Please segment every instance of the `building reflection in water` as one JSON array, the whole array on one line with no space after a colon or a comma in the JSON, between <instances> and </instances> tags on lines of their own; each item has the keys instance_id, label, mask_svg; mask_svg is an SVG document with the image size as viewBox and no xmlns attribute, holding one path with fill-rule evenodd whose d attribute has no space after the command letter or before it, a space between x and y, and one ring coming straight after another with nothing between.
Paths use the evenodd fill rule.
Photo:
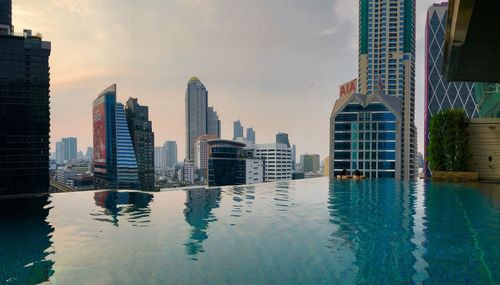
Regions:
<instances>
[{"instance_id":1,"label":"building reflection in water","mask_svg":"<svg viewBox=\"0 0 500 285\"><path fill-rule=\"evenodd\" d=\"M0 199L0 284L37 284L45 282L54 274L54 262L47 257L53 253L52 240L51 241L54 228L46 221L51 207L48 195L31 198Z\"/></svg>"},{"instance_id":2,"label":"building reflection in water","mask_svg":"<svg viewBox=\"0 0 500 285\"><path fill-rule=\"evenodd\" d=\"M416 273L414 266L416 259L413 253L416 247L411 240L413 235L414 217L415 189L414 185L401 183L394 180L369 180L365 181L337 181L330 184L328 207L330 214L330 222L335 225L336 230L331 234L327 247L339 258L343 258L345 247L355 254L355 264L357 271L355 283L380 284L388 284L397 279L401 284L413 279Z\"/></svg>"},{"instance_id":3,"label":"building reflection in water","mask_svg":"<svg viewBox=\"0 0 500 285\"><path fill-rule=\"evenodd\" d=\"M110 191L104 191L100 192L95 192L94 196L95 204L103 208L103 210L91 213L95 220L110 223L115 226L119 226L119 222L122 218L133 226L137 226L142 227L147 226L150 222L149 218L151 211L149 204L153 201L153 195L145 192L132 192Z\"/></svg>"},{"instance_id":4,"label":"building reflection in water","mask_svg":"<svg viewBox=\"0 0 500 285\"><path fill-rule=\"evenodd\" d=\"M250 213L252 212L251 208L253 207L253 201L255 198L255 187L250 185L248 186L235 186L227 188L229 193L232 197L232 208L230 216L238 218L242 217L246 213ZM236 225L235 223L231 223L232 226Z\"/></svg>"},{"instance_id":5,"label":"building reflection in water","mask_svg":"<svg viewBox=\"0 0 500 285\"><path fill-rule=\"evenodd\" d=\"M290 198L290 182L288 181L284 181L280 182L277 182L276 185L274 201L274 205L277 206L277 211L284 212L288 211L288 209L293 203Z\"/></svg>"},{"instance_id":6,"label":"building reflection in water","mask_svg":"<svg viewBox=\"0 0 500 285\"><path fill-rule=\"evenodd\" d=\"M193 257L196 261L196 255L204 251L202 243L208 238L207 231L209 224L217 220L215 216L212 212L212 210L219 207L221 199L221 189L211 189L197 188L195 189L190 189L186 190L186 200L184 214L186 222L192 227L190 233L190 238L188 242L184 244L186 247L186 254Z\"/></svg>"}]
</instances>

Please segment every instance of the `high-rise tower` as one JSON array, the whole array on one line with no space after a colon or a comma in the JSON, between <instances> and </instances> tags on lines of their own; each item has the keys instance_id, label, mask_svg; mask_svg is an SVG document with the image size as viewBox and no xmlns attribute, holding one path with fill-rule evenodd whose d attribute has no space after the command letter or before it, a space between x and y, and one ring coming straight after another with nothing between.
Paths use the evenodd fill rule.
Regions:
<instances>
[{"instance_id":1,"label":"high-rise tower","mask_svg":"<svg viewBox=\"0 0 500 285\"><path fill-rule=\"evenodd\" d=\"M401 178L410 179L415 178L418 174L416 154L417 146L417 133L415 123L415 32L415 0L360 0L359 39L359 90L361 94L369 95L374 93L378 93L383 95L400 97L402 104L402 120L401 161L402 165L401 172Z\"/></svg>"},{"instance_id":2,"label":"high-rise tower","mask_svg":"<svg viewBox=\"0 0 500 285\"><path fill-rule=\"evenodd\" d=\"M40 35L32 35L31 30L24 30L23 35L14 35L12 31L11 0L0 0L0 121L2 125L0 129L0 195L30 194L48 192L49 184L49 173L48 169L49 157L49 135L50 119L49 104L50 82L49 59L51 51L51 42L43 41Z\"/></svg>"},{"instance_id":3,"label":"high-rise tower","mask_svg":"<svg viewBox=\"0 0 500 285\"><path fill-rule=\"evenodd\" d=\"M214 107L208 107L207 110L207 134L216 136L218 138L222 137L221 136L221 122L218 115L217 111L214 110Z\"/></svg>"},{"instance_id":4,"label":"high-rise tower","mask_svg":"<svg viewBox=\"0 0 500 285\"><path fill-rule=\"evenodd\" d=\"M207 116L208 94L207 90L201 81L197 77L193 77L188 81L185 99L185 113L186 135L186 160L190 161L194 161L194 148L195 138L201 135L207 134Z\"/></svg>"},{"instance_id":5,"label":"high-rise tower","mask_svg":"<svg viewBox=\"0 0 500 285\"><path fill-rule=\"evenodd\" d=\"M233 123L233 137L234 141L235 139L244 137L243 129L244 129L240 121L238 120Z\"/></svg>"}]
</instances>

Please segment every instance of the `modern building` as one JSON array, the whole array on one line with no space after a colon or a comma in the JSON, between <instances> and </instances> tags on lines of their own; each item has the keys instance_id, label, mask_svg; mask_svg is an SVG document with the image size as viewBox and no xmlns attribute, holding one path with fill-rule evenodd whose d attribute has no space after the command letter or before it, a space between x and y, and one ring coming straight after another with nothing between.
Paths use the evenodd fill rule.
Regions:
<instances>
[{"instance_id":1,"label":"modern building","mask_svg":"<svg viewBox=\"0 0 500 285\"><path fill-rule=\"evenodd\" d=\"M64 150L63 143L61 142L56 142L56 160L57 164L63 164L64 162Z\"/></svg>"},{"instance_id":2,"label":"modern building","mask_svg":"<svg viewBox=\"0 0 500 285\"><path fill-rule=\"evenodd\" d=\"M243 129L244 129L240 121L238 120L233 123L233 140L238 139L236 138L244 137Z\"/></svg>"},{"instance_id":3,"label":"modern building","mask_svg":"<svg viewBox=\"0 0 500 285\"><path fill-rule=\"evenodd\" d=\"M172 168L176 167L178 163L178 159L177 144L175 141L166 141L164 145L166 163L166 167Z\"/></svg>"},{"instance_id":4,"label":"modern building","mask_svg":"<svg viewBox=\"0 0 500 285\"><path fill-rule=\"evenodd\" d=\"M302 171L306 173L310 172L315 173L319 172L320 168L320 156L317 154L303 154L302 156L301 154L301 159Z\"/></svg>"},{"instance_id":5,"label":"modern building","mask_svg":"<svg viewBox=\"0 0 500 285\"><path fill-rule=\"evenodd\" d=\"M365 176L371 178L404 178L401 172L402 162L400 158L402 143L401 125L402 121L402 101L395 96L380 95L373 93L369 95L353 94L340 97L335 104L330 119L330 160L329 164L330 172L330 177L335 177L345 170L350 174L358 170Z\"/></svg>"},{"instance_id":6,"label":"modern building","mask_svg":"<svg viewBox=\"0 0 500 285\"><path fill-rule=\"evenodd\" d=\"M417 132L415 124L415 12L416 0L393 0L389 1L375 0L360 0L359 13L359 71L358 78L359 92L364 95L379 94L392 96L400 99L402 103L401 126L402 137L401 142L401 153L397 160L401 162L401 177L405 179L413 179L418 176L417 159Z\"/></svg>"},{"instance_id":7,"label":"modern building","mask_svg":"<svg viewBox=\"0 0 500 285\"><path fill-rule=\"evenodd\" d=\"M294 145L296 144L292 145L292 169L293 171L297 170L296 161L297 154L296 149L296 145Z\"/></svg>"},{"instance_id":8,"label":"modern building","mask_svg":"<svg viewBox=\"0 0 500 285\"><path fill-rule=\"evenodd\" d=\"M63 153L63 161L69 161L76 160L77 158L77 138L73 137L68 137L66 138L62 138L61 143L62 141Z\"/></svg>"},{"instance_id":9,"label":"modern building","mask_svg":"<svg viewBox=\"0 0 500 285\"><path fill-rule=\"evenodd\" d=\"M287 133L279 132L276 136L276 144L285 144L289 147L291 146L290 143Z\"/></svg>"},{"instance_id":10,"label":"modern building","mask_svg":"<svg viewBox=\"0 0 500 285\"><path fill-rule=\"evenodd\" d=\"M330 158L328 155L323 161L323 176L329 176L329 168Z\"/></svg>"},{"instance_id":11,"label":"modern building","mask_svg":"<svg viewBox=\"0 0 500 285\"><path fill-rule=\"evenodd\" d=\"M194 165L192 161L184 161L184 163L180 169L178 171L178 177L179 181L185 183L189 184L193 184L195 181L195 169Z\"/></svg>"},{"instance_id":12,"label":"modern building","mask_svg":"<svg viewBox=\"0 0 500 285\"><path fill-rule=\"evenodd\" d=\"M163 147L155 147L154 150L155 160L154 158L155 169L165 169L167 164L165 148Z\"/></svg>"},{"instance_id":13,"label":"modern building","mask_svg":"<svg viewBox=\"0 0 500 285\"><path fill-rule=\"evenodd\" d=\"M207 134L207 119L208 91L198 77L193 77L188 81L185 97L185 113L186 135L186 160L190 161L194 160L194 148L195 138L201 135Z\"/></svg>"},{"instance_id":14,"label":"modern building","mask_svg":"<svg viewBox=\"0 0 500 285\"><path fill-rule=\"evenodd\" d=\"M463 82L457 81L449 82L446 77L442 72L443 68L443 61L444 43L446 30L445 30L447 18L448 3L444 2L439 4L434 4L427 10L426 31L426 47L425 51L426 59L425 69L426 75L425 102L424 143L425 156L427 153L427 149L429 142L429 132L430 120L432 116L443 110L450 109L463 109L470 119L480 116L476 101L475 90L475 86L473 82ZM426 165L425 170L426 176L430 176L430 171Z\"/></svg>"},{"instance_id":15,"label":"modern building","mask_svg":"<svg viewBox=\"0 0 500 285\"><path fill-rule=\"evenodd\" d=\"M87 149L84 159L90 161L93 159L93 148L89 146L88 148L87 146Z\"/></svg>"},{"instance_id":16,"label":"modern building","mask_svg":"<svg viewBox=\"0 0 500 285\"><path fill-rule=\"evenodd\" d=\"M152 128L152 123L149 119L149 108L146 106L141 106L136 98L129 98L126 104L126 108L125 108L128 127L129 129L133 147L139 170L139 181L141 190L153 190L155 185L154 171L155 167L154 160L155 156L154 151L154 134Z\"/></svg>"},{"instance_id":17,"label":"modern building","mask_svg":"<svg viewBox=\"0 0 500 285\"><path fill-rule=\"evenodd\" d=\"M228 140L212 140L207 142L210 148L210 156L208 162L208 182L209 186L243 185L246 184L246 160L242 156L242 151L246 144Z\"/></svg>"},{"instance_id":18,"label":"modern building","mask_svg":"<svg viewBox=\"0 0 500 285\"><path fill-rule=\"evenodd\" d=\"M112 85L99 94L97 98L93 103L93 142L94 156L93 161L95 185L97 188L116 189L122 188L135 189L139 189L138 167L126 118L123 104L115 102L117 94L116 85Z\"/></svg>"},{"instance_id":19,"label":"modern building","mask_svg":"<svg viewBox=\"0 0 500 285\"><path fill-rule=\"evenodd\" d=\"M288 180L292 180L292 149L288 145L280 143L276 143L272 144L256 144L251 147L251 149L253 152L253 157L258 158L264 159L265 166L264 173L264 179L266 182L270 182Z\"/></svg>"},{"instance_id":20,"label":"modern building","mask_svg":"<svg viewBox=\"0 0 500 285\"><path fill-rule=\"evenodd\" d=\"M12 5L11 0L2 0L0 6L0 121L3 125L0 129L0 195L32 194L49 192L49 146L50 114L49 107L50 77L49 58L51 51L51 42L43 41L41 35L32 35L31 30L24 30L22 34L14 34L12 23Z\"/></svg>"},{"instance_id":21,"label":"modern building","mask_svg":"<svg viewBox=\"0 0 500 285\"><path fill-rule=\"evenodd\" d=\"M500 83L475 83L475 98L479 113L479 118L500 118Z\"/></svg>"},{"instance_id":22,"label":"modern building","mask_svg":"<svg viewBox=\"0 0 500 285\"><path fill-rule=\"evenodd\" d=\"M208 107L207 110L207 134L216 136L218 138L222 137L221 136L221 122L219 118L218 114L214 109L214 107Z\"/></svg>"},{"instance_id":23,"label":"modern building","mask_svg":"<svg viewBox=\"0 0 500 285\"><path fill-rule=\"evenodd\" d=\"M195 138L195 149L194 158L195 174L199 180L206 181L208 177L208 168L209 148L208 141L212 140L216 140L219 138L215 135L203 135Z\"/></svg>"},{"instance_id":24,"label":"modern building","mask_svg":"<svg viewBox=\"0 0 500 285\"><path fill-rule=\"evenodd\" d=\"M253 128L247 128L246 133L246 139L252 143L253 144L257 143L256 142L256 136L255 132Z\"/></svg>"}]
</instances>

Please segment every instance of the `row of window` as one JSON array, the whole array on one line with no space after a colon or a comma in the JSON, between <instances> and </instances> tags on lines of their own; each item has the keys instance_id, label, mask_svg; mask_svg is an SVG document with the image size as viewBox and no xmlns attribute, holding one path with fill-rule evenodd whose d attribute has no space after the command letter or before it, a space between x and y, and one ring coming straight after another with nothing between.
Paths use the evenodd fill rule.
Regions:
<instances>
[{"instance_id":1,"label":"row of window","mask_svg":"<svg viewBox=\"0 0 500 285\"><path fill-rule=\"evenodd\" d=\"M376 160L394 160L396 159L396 155L394 151L388 151L374 152L376 151L368 152L359 152L339 151L335 151L334 158L336 160L362 159L369 160L369 159Z\"/></svg>"}]
</instances>

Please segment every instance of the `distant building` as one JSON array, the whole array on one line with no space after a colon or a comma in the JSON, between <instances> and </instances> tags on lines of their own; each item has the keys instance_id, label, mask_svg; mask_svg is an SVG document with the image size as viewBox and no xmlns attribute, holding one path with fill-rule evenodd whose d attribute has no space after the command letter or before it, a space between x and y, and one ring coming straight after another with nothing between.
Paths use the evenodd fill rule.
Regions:
<instances>
[{"instance_id":1,"label":"distant building","mask_svg":"<svg viewBox=\"0 0 500 285\"><path fill-rule=\"evenodd\" d=\"M154 158L155 169L165 169L167 164L165 148L163 147L155 147L154 150L155 160Z\"/></svg>"},{"instance_id":2,"label":"distant building","mask_svg":"<svg viewBox=\"0 0 500 285\"><path fill-rule=\"evenodd\" d=\"M77 156L77 160L83 160L84 159L84 155L82 151L78 151Z\"/></svg>"},{"instance_id":3,"label":"distant building","mask_svg":"<svg viewBox=\"0 0 500 285\"><path fill-rule=\"evenodd\" d=\"M260 158L264 159L265 166L264 173L264 180L267 182L290 180L292 179L292 151L290 147L285 144L256 144L252 146L253 154L254 158Z\"/></svg>"},{"instance_id":4,"label":"distant building","mask_svg":"<svg viewBox=\"0 0 500 285\"><path fill-rule=\"evenodd\" d=\"M0 130L0 195L6 195L44 193L48 192L49 186L49 144L50 116L49 105L50 79L49 58L51 51L51 42L42 41L41 36L33 36L31 30L24 30L22 35L14 34L12 23L12 7L11 0L0 1L2 8L0 15L0 120L2 126Z\"/></svg>"},{"instance_id":5,"label":"distant building","mask_svg":"<svg viewBox=\"0 0 500 285\"><path fill-rule=\"evenodd\" d=\"M330 159L328 155L323 161L323 176L329 176L329 165Z\"/></svg>"},{"instance_id":6,"label":"distant building","mask_svg":"<svg viewBox=\"0 0 500 285\"><path fill-rule=\"evenodd\" d=\"M99 94L93 105L93 121L94 157L93 161L95 184L96 188L109 189L123 188L134 189L139 188L138 167L125 115L123 104L116 102L116 85L112 85Z\"/></svg>"},{"instance_id":7,"label":"distant building","mask_svg":"<svg viewBox=\"0 0 500 285\"><path fill-rule=\"evenodd\" d=\"M165 152L166 166L171 168L176 167L178 163L178 159L177 144L175 141L166 141L164 145Z\"/></svg>"},{"instance_id":8,"label":"distant building","mask_svg":"<svg viewBox=\"0 0 500 285\"><path fill-rule=\"evenodd\" d=\"M247 136L246 135L246 139L252 143L253 144L257 143L256 142L256 136L255 132L253 128L248 128L246 132Z\"/></svg>"},{"instance_id":9,"label":"distant building","mask_svg":"<svg viewBox=\"0 0 500 285\"><path fill-rule=\"evenodd\" d=\"M319 171L320 169L320 156L317 154L305 154L301 155L301 163L303 171L303 172L307 173L310 172L315 173Z\"/></svg>"},{"instance_id":10,"label":"distant building","mask_svg":"<svg viewBox=\"0 0 500 285\"><path fill-rule=\"evenodd\" d=\"M63 153L63 160L65 161L69 161L76 160L77 158L77 138L73 137L70 137L66 138L62 138L61 143L62 141Z\"/></svg>"},{"instance_id":11,"label":"distant building","mask_svg":"<svg viewBox=\"0 0 500 285\"><path fill-rule=\"evenodd\" d=\"M233 123L233 140L238 139L236 138L244 137L243 130L244 129L240 121L238 120Z\"/></svg>"},{"instance_id":12,"label":"distant building","mask_svg":"<svg viewBox=\"0 0 500 285\"><path fill-rule=\"evenodd\" d=\"M404 176L401 170L401 162L399 158L401 154L401 114L402 104L399 97L375 94L369 95L351 94L339 98L336 102L330 118L330 177L336 177L345 169L350 175L358 169L365 177L376 178L403 178Z\"/></svg>"},{"instance_id":13,"label":"distant building","mask_svg":"<svg viewBox=\"0 0 500 285\"><path fill-rule=\"evenodd\" d=\"M193 184L195 181L195 169L194 165L192 161L184 161L184 162L183 166L179 169L178 174L179 181L184 183Z\"/></svg>"},{"instance_id":14,"label":"distant building","mask_svg":"<svg viewBox=\"0 0 500 285\"><path fill-rule=\"evenodd\" d=\"M246 170L246 163L245 159L241 158L241 153L245 144L234 141L224 140L213 140L208 142L210 148L209 167L208 176L209 186L241 185L246 184L245 168Z\"/></svg>"},{"instance_id":15,"label":"distant building","mask_svg":"<svg viewBox=\"0 0 500 285\"><path fill-rule=\"evenodd\" d=\"M195 138L201 135L207 134L207 117L208 91L198 77L193 77L188 81L185 97L185 113L186 143L186 160L190 161L194 160L194 148Z\"/></svg>"},{"instance_id":16,"label":"distant building","mask_svg":"<svg viewBox=\"0 0 500 285\"><path fill-rule=\"evenodd\" d=\"M222 137L221 136L221 122L217 113L214 109L213 107L208 107L207 110L207 134L216 136L218 138Z\"/></svg>"},{"instance_id":17,"label":"distant building","mask_svg":"<svg viewBox=\"0 0 500 285\"><path fill-rule=\"evenodd\" d=\"M129 98L126 104L126 108L125 109L127 122L139 170L139 181L141 190L153 190L155 185L154 173L154 134L152 128L152 123L149 119L149 108L146 106L141 106L136 98Z\"/></svg>"},{"instance_id":18,"label":"distant building","mask_svg":"<svg viewBox=\"0 0 500 285\"><path fill-rule=\"evenodd\" d=\"M195 169L195 173L199 179L205 181L208 176L208 168L209 148L208 141L218 139L218 137L214 135L203 135L196 138L195 141L194 163Z\"/></svg>"},{"instance_id":19,"label":"distant building","mask_svg":"<svg viewBox=\"0 0 500 285\"><path fill-rule=\"evenodd\" d=\"M290 142L287 133L283 133L281 132L276 135L276 144L286 144L289 148L290 146Z\"/></svg>"},{"instance_id":20,"label":"distant building","mask_svg":"<svg viewBox=\"0 0 500 285\"><path fill-rule=\"evenodd\" d=\"M292 170L295 171L297 170L296 161L297 152L296 151L296 145L294 145L296 144L292 145Z\"/></svg>"},{"instance_id":21,"label":"distant building","mask_svg":"<svg viewBox=\"0 0 500 285\"><path fill-rule=\"evenodd\" d=\"M56 142L56 160L57 164L63 164L64 162L64 150L63 143L61 142Z\"/></svg>"},{"instance_id":22,"label":"distant building","mask_svg":"<svg viewBox=\"0 0 500 285\"><path fill-rule=\"evenodd\" d=\"M84 158L86 159L84 160L91 161L92 161L93 157L93 148L91 147L87 147L87 150Z\"/></svg>"}]
</instances>

